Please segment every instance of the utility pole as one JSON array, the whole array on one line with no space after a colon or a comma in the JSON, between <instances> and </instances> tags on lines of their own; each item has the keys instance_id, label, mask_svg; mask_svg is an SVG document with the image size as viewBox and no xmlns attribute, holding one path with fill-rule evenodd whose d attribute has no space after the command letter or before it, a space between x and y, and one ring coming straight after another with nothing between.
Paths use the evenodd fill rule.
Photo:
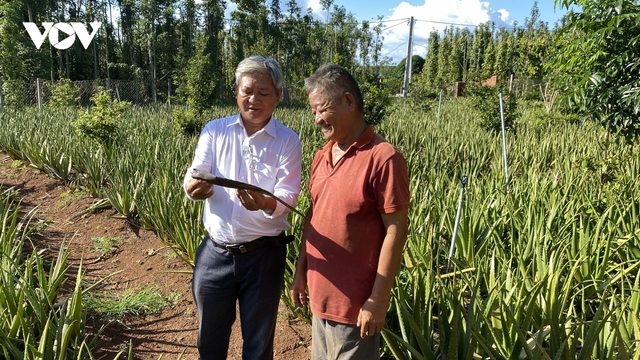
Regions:
<instances>
[{"instance_id":1,"label":"utility pole","mask_svg":"<svg viewBox=\"0 0 640 360\"><path fill-rule=\"evenodd\" d=\"M404 98L406 98L408 94L408 87L411 80L412 56L413 27L414 19L411 15L410 22L409 38L408 43L407 56L405 64L405 69L403 89L402 93Z\"/></svg>"}]
</instances>

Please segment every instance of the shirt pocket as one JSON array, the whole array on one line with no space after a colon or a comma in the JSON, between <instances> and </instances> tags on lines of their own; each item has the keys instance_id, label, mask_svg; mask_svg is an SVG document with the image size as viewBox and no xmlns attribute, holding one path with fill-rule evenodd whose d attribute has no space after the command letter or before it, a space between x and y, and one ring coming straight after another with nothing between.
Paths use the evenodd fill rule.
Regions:
<instances>
[{"instance_id":1,"label":"shirt pocket","mask_svg":"<svg viewBox=\"0 0 640 360\"><path fill-rule=\"evenodd\" d=\"M254 164L255 168L250 172L251 180L251 184L255 184L261 188L273 193L276 182L277 167L258 162Z\"/></svg>"}]
</instances>

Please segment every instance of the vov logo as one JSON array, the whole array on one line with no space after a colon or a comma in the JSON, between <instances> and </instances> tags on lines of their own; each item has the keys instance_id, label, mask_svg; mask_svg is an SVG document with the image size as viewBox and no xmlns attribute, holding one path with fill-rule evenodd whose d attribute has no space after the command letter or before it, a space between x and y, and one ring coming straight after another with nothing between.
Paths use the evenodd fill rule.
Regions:
<instances>
[{"instance_id":1,"label":"vov logo","mask_svg":"<svg viewBox=\"0 0 640 360\"><path fill-rule=\"evenodd\" d=\"M76 36L79 38L85 50L86 50L94 38L102 22L91 22L90 24L93 30L91 34L89 34L84 24L79 22L61 23L43 22L44 31L42 34L37 25L32 22L22 22L37 49L40 49L47 35L52 46L60 50L64 50L70 48L76 40ZM60 41L60 31L69 36Z\"/></svg>"}]
</instances>

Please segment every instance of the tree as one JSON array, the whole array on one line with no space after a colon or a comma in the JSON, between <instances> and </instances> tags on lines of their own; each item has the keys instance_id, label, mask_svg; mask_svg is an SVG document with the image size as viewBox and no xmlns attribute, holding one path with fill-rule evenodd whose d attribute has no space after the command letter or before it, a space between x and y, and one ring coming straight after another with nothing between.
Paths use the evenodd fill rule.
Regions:
<instances>
[{"instance_id":1,"label":"tree","mask_svg":"<svg viewBox=\"0 0 640 360\"><path fill-rule=\"evenodd\" d=\"M555 4L567 8L573 5L579 6L582 12L568 12L568 22L561 30L557 39L556 55L548 65L548 70L556 72L558 84L564 89L562 103L573 109L592 116L596 120L601 123L611 132L620 134L629 140L640 134L640 29L637 25L640 21L640 6L637 1L625 0L603 0L596 2L584 0L556 0Z\"/></svg>"},{"instance_id":2,"label":"tree","mask_svg":"<svg viewBox=\"0 0 640 360\"><path fill-rule=\"evenodd\" d=\"M486 79L483 73L483 65L486 60L486 54L489 44L493 42L492 37L493 35L488 23L484 23L475 28L473 40L471 46L471 50L467 80L474 81L481 81Z\"/></svg>"},{"instance_id":3,"label":"tree","mask_svg":"<svg viewBox=\"0 0 640 360\"><path fill-rule=\"evenodd\" d=\"M428 86L433 87L437 87L437 81L436 81L438 69L438 53L440 38L438 32L434 30L430 34L428 40L428 47L424 65L423 70L423 75Z\"/></svg>"},{"instance_id":4,"label":"tree","mask_svg":"<svg viewBox=\"0 0 640 360\"><path fill-rule=\"evenodd\" d=\"M552 35L546 22L539 21L539 12L537 2L534 2L530 15L525 21L523 28L517 30L516 40L517 56L515 60L517 64L517 76L524 78L529 78L542 80L545 76L544 69L544 64L547 60L552 48Z\"/></svg>"},{"instance_id":5,"label":"tree","mask_svg":"<svg viewBox=\"0 0 640 360\"><path fill-rule=\"evenodd\" d=\"M496 60L496 49L495 42L493 36L495 28L492 22L488 38L487 39L481 71L481 80L487 79L491 77L496 74L496 68L495 70Z\"/></svg>"},{"instance_id":6,"label":"tree","mask_svg":"<svg viewBox=\"0 0 640 360\"><path fill-rule=\"evenodd\" d=\"M495 68L495 73L503 83L507 79L510 73L511 39L511 35L506 29L502 28L498 32L499 38L497 42L497 50Z\"/></svg>"},{"instance_id":7,"label":"tree","mask_svg":"<svg viewBox=\"0 0 640 360\"><path fill-rule=\"evenodd\" d=\"M443 37L440 42L438 49L437 72L436 81L436 85L440 87L441 85L453 83L455 80L451 71L451 64L450 62L451 58L451 54L453 46L453 32L452 28L445 28Z\"/></svg>"},{"instance_id":8,"label":"tree","mask_svg":"<svg viewBox=\"0 0 640 360\"><path fill-rule=\"evenodd\" d=\"M29 53L28 48L24 45L22 41L18 41L22 36L21 30L18 26L22 21L20 3L16 1L0 0L0 80L7 80L20 79L26 76L28 71L28 66L24 60L28 59L27 54Z\"/></svg>"}]
</instances>

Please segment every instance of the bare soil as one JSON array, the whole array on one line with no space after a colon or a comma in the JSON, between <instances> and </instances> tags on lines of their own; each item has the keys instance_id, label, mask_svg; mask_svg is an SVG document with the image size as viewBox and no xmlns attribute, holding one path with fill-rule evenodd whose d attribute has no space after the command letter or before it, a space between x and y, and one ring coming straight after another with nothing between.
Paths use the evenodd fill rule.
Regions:
<instances>
[{"instance_id":1,"label":"bare soil","mask_svg":"<svg viewBox=\"0 0 640 360\"><path fill-rule=\"evenodd\" d=\"M191 267L178 258L154 232L143 230L127 221L117 218L117 213L111 209L83 213L98 200L24 163L15 161L5 153L0 152L0 189L14 188L20 192L22 213L34 212L31 224L42 230L33 240L35 246L55 255L62 244L70 251L68 291L75 285L75 276L81 262L86 284L91 284L107 276L117 272L104 283L99 290L119 294L128 289L138 289L155 283L159 292L166 297L172 295L176 298L175 305L164 309L160 313L128 318L106 324L106 329L99 337L98 348L94 355L96 359L113 359L120 350L125 349L132 343L134 359L144 360L171 359L198 359L196 344L198 322L197 313L191 292ZM310 359L311 330L310 325L293 317L289 309L281 303L275 338L274 359ZM227 359L241 359L242 341L239 322L235 321ZM122 240L113 253L103 256L94 249L94 238L116 238ZM90 317L87 322L89 332L93 334L105 323L98 319Z\"/></svg>"}]
</instances>

